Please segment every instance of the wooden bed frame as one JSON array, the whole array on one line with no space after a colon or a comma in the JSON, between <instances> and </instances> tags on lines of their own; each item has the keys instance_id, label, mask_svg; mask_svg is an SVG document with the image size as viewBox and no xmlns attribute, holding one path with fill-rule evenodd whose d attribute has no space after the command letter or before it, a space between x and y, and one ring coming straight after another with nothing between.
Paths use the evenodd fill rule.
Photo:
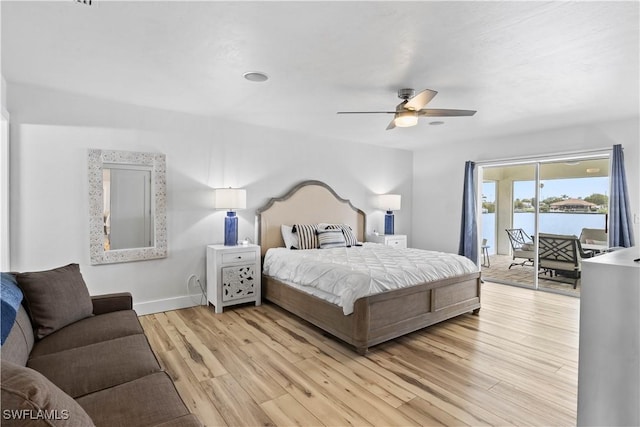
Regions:
<instances>
[{"instance_id":1,"label":"wooden bed frame","mask_svg":"<svg viewBox=\"0 0 640 427\"><path fill-rule=\"evenodd\" d=\"M480 272L453 277L364 297L356 300L353 314L345 315L341 307L291 287L270 276L262 274L262 290L264 298L320 328L351 345L361 354L365 354L370 347L467 312L479 313L480 308ZM265 206L257 210L258 232L263 256L270 247L284 247L280 226L284 224L341 223L350 225L355 231L359 241L365 241L366 219L364 212L356 208L347 200L341 198L327 185L319 181L304 181L293 188L283 197L271 199Z\"/></svg>"}]
</instances>

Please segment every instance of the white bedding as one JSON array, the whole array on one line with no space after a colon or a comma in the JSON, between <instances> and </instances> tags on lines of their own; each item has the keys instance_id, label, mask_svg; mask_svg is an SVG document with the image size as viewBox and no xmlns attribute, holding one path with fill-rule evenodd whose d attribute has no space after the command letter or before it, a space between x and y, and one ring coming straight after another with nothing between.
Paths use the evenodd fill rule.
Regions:
<instances>
[{"instance_id":1,"label":"white bedding","mask_svg":"<svg viewBox=\"0 0 640 427\"><path fill-rule=\"evenodd\" d=\"M265 274L342 307L345 315L352 314L355 300L365 296L436 280L477 272L479 268L467 258L455 254L415 249L396 249L382 244L366 243L362 246L325 249L293 250L282 248L271 248L266 253L263 268Z\"/></svg>"}]
</instances>

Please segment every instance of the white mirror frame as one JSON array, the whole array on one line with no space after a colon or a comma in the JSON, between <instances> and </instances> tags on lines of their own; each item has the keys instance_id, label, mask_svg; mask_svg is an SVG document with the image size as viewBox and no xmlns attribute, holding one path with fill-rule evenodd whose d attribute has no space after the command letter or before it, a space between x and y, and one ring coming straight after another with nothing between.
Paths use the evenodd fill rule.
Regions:
<instances>
[{"instance_id":1,"label":"white mirror frame","mask_svg":"<svg viewBox=\"0 0 640 427\"><path fill-rule=\"evenodd\" d=\"M90 260L92 265L117 263L162 258L167 257L166 206L166 163L164 154L157 153L135 152L110 150L90 149L88 155L89 212ZM152 173L152 204L154 211L154 246L138 248L111 250L104 250L103 185L103 168L105 164L113 164L145 166L151 167Z\"/></svg>"}]
</instances>

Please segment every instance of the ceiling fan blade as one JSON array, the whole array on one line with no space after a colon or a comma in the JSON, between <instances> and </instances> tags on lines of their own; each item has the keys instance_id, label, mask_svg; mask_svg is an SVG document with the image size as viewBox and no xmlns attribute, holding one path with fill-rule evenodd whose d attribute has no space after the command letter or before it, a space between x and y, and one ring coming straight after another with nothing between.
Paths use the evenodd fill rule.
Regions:
<instances>
[{"instance_id":1,"label":"ceiling fan blade","mask_svg":"<svg viewBox=\"0 0 640 427\"><path fill-rule=\"evenodd\" d=\"M397 112L393 111L340 111L336 113L339 114L394 114Z\"/></svg>"},{"instance_id":2,"label":"ceiling fan blade","mask_svg":"<svg viewBox=\"0 0 640 427\"><path fill-rule=\"evenodd\" d=\"M422 109L417 112L418 116L427 117L446 117L451 116L449 117L462 116L473 116L476 112L476 110L468 110L446 109Z\"/></svg>"},{"instance_id":3,"label":"ceiling fan blade","mask_svg":"<svg viewBox=\"0 0 640 427\"><path fill-rule=\"evenodd\" d=\"M407 103L403 106L407 109L412 110L416 110L416 111L421 109L426 105L436 96L438 92L429 89L425 89L407 101Z\"/></svg>"},{"instance_id":4,"label":"ceiling fan blade","mask_svg":"<svg viewBox=\"0 0 640 427\"><path fill-rule=\"evenodd\" d=\"M396 127L395 122L395 117L394 117L387 127L386 130L390 130L395 128Z\"/></svg>"}]
</instances>

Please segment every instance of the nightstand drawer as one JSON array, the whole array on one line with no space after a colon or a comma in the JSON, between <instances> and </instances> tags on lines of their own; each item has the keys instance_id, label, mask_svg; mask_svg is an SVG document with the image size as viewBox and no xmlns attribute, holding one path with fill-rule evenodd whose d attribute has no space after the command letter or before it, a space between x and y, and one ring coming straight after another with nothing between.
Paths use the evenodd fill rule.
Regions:
<instances>
[{"instance_id":1,"label":"nightstand drawer","mask_svg":"<svg viewBox=\"0 0 640 427\"><path fill-rule=\"evenodd\" d=\"M376 234L367 236L367 241L384 244L391 247L396 248L407 248L407 235L374 235Z\"/></svg>"},{"instance_id":2,"label":"nightstand drawer","mask_svg":"<svg viewBox=\"0 0 640 427\"><path fill-rule=\"evenodd\" d=\"M222 263L225 264L229 263L246 262L252 262L256 260L256 251L249 251L245 252L222 253Z\"/></svg>"},{"instance_id":3,"label":"nightstand drawer","mask_svg":"<svg viewBox=\"0 0 640 427\"><path fill-rule=\"evenodd\" d=\"M386 244L389 246L396 247L401 248L399 247L406 248L406 240L403 236L403 238L387 238Z\"/></svg>"}]
</instances>

